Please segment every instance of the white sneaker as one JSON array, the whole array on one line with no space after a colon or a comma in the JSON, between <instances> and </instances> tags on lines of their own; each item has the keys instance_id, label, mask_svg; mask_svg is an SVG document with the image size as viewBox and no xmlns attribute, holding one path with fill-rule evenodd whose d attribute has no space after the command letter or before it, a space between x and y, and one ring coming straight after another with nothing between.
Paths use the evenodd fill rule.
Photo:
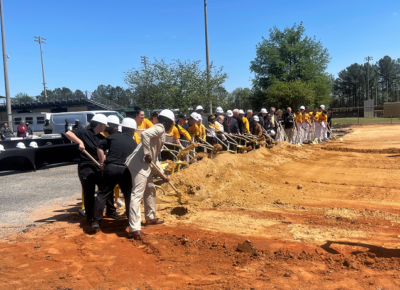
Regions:
<instances>
[{"instance_id":1,"label":"white sneaker","mask_svg":"<svg viewBox=\"0 0 400 290\"><path fill-rule=\"evenodd\" d=\"M125 207L125 204L119 197L116 202L116 204L120 207Z\"/></svg>"}]
</instances>

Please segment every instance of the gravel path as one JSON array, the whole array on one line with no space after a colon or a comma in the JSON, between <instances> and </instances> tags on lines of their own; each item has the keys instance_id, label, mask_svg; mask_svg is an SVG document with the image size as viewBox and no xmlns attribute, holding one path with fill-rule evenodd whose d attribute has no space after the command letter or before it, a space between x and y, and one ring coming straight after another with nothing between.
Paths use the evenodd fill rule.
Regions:
<instances>
[{"instance_id":1,"label":"gravel path","mask_svg":"<svg viewBox=\"0 0 400 290\"><path fill-rule=\"evenodd\" d=\"M0 192L0 238L22 230L27 226L33 223L39 225L41 219L59 215L58 211L54 210L66 207L71 208L81 203L81 187L77 172L77 164L71 164L69 165L61 165L49 167L33 172L0 172L1 187Z\"/></svg>"}]
</instances>

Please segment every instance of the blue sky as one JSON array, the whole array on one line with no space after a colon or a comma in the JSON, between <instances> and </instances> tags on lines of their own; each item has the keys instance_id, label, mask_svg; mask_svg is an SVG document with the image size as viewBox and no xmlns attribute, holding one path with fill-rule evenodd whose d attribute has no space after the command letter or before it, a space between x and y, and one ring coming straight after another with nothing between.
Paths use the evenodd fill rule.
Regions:
<instances>
[{"instance_id":1,"label":"blue sky","mask_svg":"<svg viewBox=\"0 0 400 290\"><path fill-rule=\"evenodd\" d=\"M34 96L42 92L42 81L39 44L34 41L34 36L43 36L48 42L43 46L46 81L49 89L66 86L73 90L79 89L92 91L100 84L128 87L123 80L124 72L133 67L140 67L140 55L159 59L164 58L168 61L175 59L201 60L205 66L205 50L203 0L57 0L3 0L6 42L7 46L9 77L11 96L21 92ZM374 62L385 55L400 59L400 0L372 1L326 1L208 0L208 15L210 59L218 66L223 66L230 77L225 84L228 91L241 87L250 87L252 75L249 69L250 61L254 59L256 46L263 36L267 38L270 27L276 26L281 29L303 21L307 35L317 37L329 51L332 59L327 71L335 75L351 63L362 62L367 55L374 57ZM0 95L4 95L4 85L3 70L0 70Z\"/></svg>"}]
</instances>

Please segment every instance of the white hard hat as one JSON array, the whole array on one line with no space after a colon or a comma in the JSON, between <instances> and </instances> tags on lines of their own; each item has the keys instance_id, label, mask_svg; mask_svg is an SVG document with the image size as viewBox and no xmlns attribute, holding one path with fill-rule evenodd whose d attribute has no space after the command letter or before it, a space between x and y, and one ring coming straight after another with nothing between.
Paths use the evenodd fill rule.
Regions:
<instances>
[{"instance_id":1,"label":"white hard hat","mask_svg":"<svg viewBox=\"0 0 400 290\"><path fill-rule=\"evenodd\" d=\"M261 113L263 113L267 114L268 113L266 109L264 108L262 108L261 111Z\"/></svg>"},{"instance_id":2,"label":"white hard hat","mask_svg":"<svg viewBox=\"0 0 400 290\"><path fill-rule=\"evenodd\" d=\"M24 143L20 142L19 142L16 147L20 149L25 149L26 147Z\"/></svg>"},{"instance_id":3,"label":"white hard hat","mask_svg":"<svg viewBox=\"0 0 400 290\"><path fill-rule=\"evenodd\" d=\"M107 123L115 124L118 125L120 124L120 120L117 116L113 115L109 115L107 118Z\"/></svg>"},{"instance_id":4,"label":"white hard hat","mask_svg":"<svg viewBox=\"0 0 400 290\"><path fill-rule=\"evenodd\" d=\"M224 112L222 108L221 107L217 107L216 109L216 113L223 113Z\"/></svg>"},{"instance_id":5,"label":"white hard hat","mask_svg":"<svg viewBox=\"0 0 400 290\"><path fill-rule=\"evenodd\" d=\"M305 110L305 108L306 107L302 106L301 105L300 110Z\"/></svg>"},{"instance_id":6,"label":"white hard hat","mask_svg":"<svg viewBox=\"0 0 400 290\"><path fill-rule=\"evenodd\" d=\"M202 116L200 114L196 113L197 117L196 121L197 120L198 121L202 121Z\"/></svg>"},{"instance_id":7,"label":"white hard hat","mask_svg":"<svg viewBox=\"0 0 400 290\"><path fill-rule=\"evenodd\" d=\"M37 143L33 141L33 143L32 141L29 145L29 147L38 148L38 147Z\"/></svg>"},{"instance_id":8,"label":"white hard hat","mask_svg":"<svg viewBox=\"0 0 400 290\"><path fill-rule=\"evenodd\" d=\"M118 132L122 133L122 126L120 124L118 127Z\"/></svg>"},{"instance_id":9,"label":"white hard hat","mask_svg":"<svg viewBox=\"0 0 400 290\"><path fill-rule=\"evenodd\" d=\"M271 130L270 133L271 136L275 136L275 134L276 134L274 130Z\"/></svg>"},{"instance_id":10,"label":"white hard hat","mask_svg":"<svg viewBox=\"0 0 400 290\"><path fill-rule=\"evenodd\" d=\"M76 119L74 120L79 122L79 119Z\"/></svg>"},{"instance_id":11,"label":"white hard hat","mask_svg":"<svg viewBox=\"0 0 400 290\"><path fill-rule=\"evenodd\" d=\"M190 117L196 120L196 122L198 118L198 114L196 112L192 112L190 115Z\"/></svg>"},{"instance_id":12,"label":"white hard hat","mask_svg":"<svg viewBox=\"0 0 400 290\"><path fill-rule=\"evenodd\" d=\"M0 151L5 151L4 146L0 144Z\"/></svg>"},{"instance_id":13,"label":"white hard hat","mask_svg":"<svg viewBox=\"0 0 400 290\"><path fill-rule=\"evenodd\" d=\"M259 117L255 115L254 117L253 115L253 120L258 122L259 121Z\"/></svg>"},{"instance_id":14,"label":"white hard hat","mask_svg":"<svg viewBox=\"0 0 400 290\"><path fill-rule=\"evenodd\" d=\"M227 114L228 117L232 117L233 116L233 112L230 110L228 110L226 114Z\"/></svg>"},{"instance_id":15,"label":"white hard hat","mask_svg":"<svg viewBox=\"0 0 400 290\"><path fill-rule=\"evenodd\" d=\"M170 110L169 109L165 109L161 111L159 115L159 116L163 116L171 120L171 121L175 121L175 117L174 113Z\"/></svg>"},{"instance_id":16,"label":"white hard hat","mask_svg":"<svg viewBox=\"0 0 400 290\"><path fill-rule=\"evenodd\" d=\"M195 110L195 111L200 110L204 110L204 108L200 105L198 105Z\"/></svg>"},{"instance_id":17,"label":"white hard hat","mask_svg":"<svg viewBox=\"0 0 400 290\"><path fill-rule=\"evenodd\" d=\"M122 122L122 127L125 127L133 129L137 129L137 124L135 120L131 118L124 118Z\"/></svg>"},{"instance_id":18,"label":"white hard hat","mask_svg":"<svg viewBox=\"0 0 400 290\"><path fill-rule=\"evenodd\" d=\"M320 105L320 108L325 109L325 105Z\"/></svg>"},{"instance_id":19,"label":"white hard hat","mask_svg":"<svg viewBox=\"0 0 400 290\"><path fill-rule=\"evenodd\" d=\"M103 114L96 114L92 119L92 121L95 121L105 125L107 125L107 117Z\"/></svg>"},{"instance_id":20,"label":"white hard hat","mask_svg":"<svg viewBox=\"0 0 400 290\"><path fill-rule=\"evenodd\" d=\"M239 114L245 114L243 110L241 108L239 111Z\"/></svg>"}]
</instances>

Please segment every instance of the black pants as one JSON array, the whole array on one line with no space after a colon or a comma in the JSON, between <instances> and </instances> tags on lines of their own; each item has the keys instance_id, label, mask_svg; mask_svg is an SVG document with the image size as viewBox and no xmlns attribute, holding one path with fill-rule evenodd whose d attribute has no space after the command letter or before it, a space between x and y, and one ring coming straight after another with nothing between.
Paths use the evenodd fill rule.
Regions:
<instances>
[{"instance_id":1,"label":"black pants","mask_svg":"<svg viewBox=\"0 0 400 290\"><path fill-rule=\"evenodd\" d=\"M213 146L213 145L217 144L217 141L215 137L206 136L206 140L209 144Z\"/></svg>"},{"instance_id":2,"label":"black pants","mask_svg":"<svg viewBox=\"0 0 400 290\"><path fill-rule=\"evenodd\" d=\"M121 190L124 195L126 208L126 214L129 219L129 209L131 196L132 184L132 180L131 175L129 171L126 167L122 165L112 164L108 164L105 168L103 172L103 181L98 193L94 208L94 215L93 220L100 223L102 219L105 205L111 201L113 204L114 188L118 184ZM110 215L114 212L107 207L106 215Z\"/></svg>"},{"instance_id":3,"label":"black pants","mask_svg":"<svg viewBox=\"0 0 400 290\"><path fill-rule=\"evenodd\" d=\"M82 166L78 165L78 173L82 187L84 195L84 201L86 217L89 222L92 222L93 218L93 213L95 202L95 194L96 184L100 189L102 185L102 174L100 170L96 168L96 169L86 166ZM113 201L109 201L105 204L107 205L107 210L111 212L116 211Z\"/></svg>"}]
</instances>

